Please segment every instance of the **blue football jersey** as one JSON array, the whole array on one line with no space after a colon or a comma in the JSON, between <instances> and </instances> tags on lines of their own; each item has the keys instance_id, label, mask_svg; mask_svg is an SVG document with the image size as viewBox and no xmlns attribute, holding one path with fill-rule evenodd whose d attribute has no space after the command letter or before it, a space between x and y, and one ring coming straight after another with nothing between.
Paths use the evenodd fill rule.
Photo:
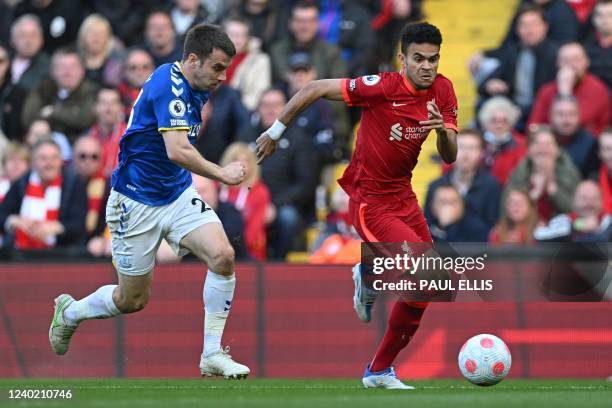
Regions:
<instances>
[{"instance_id":1,"label":"blue football jersey","mask_svg":"<svg viewBox=\"0 0 612 408\"><path fill-rule=\"evenodd\" d=\"M153 206L160 206L173 202L192 182L191 173L168 159L162 132L169 130L186 130L191 144L195 143L201 124L201 111L209 96L209 92L193 90L182 72L180 62L165 64L156 69L145 83L133 107L125 134L121 138L118 164L112 176L112 188L136 201Z\"/></svg>"}]
</instances>

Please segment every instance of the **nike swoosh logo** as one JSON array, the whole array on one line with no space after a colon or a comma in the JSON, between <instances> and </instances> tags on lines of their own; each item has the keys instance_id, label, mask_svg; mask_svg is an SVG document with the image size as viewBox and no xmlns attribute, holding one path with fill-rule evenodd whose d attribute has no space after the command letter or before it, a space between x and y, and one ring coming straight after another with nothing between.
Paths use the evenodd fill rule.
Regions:
<instances>
[{"instance_id":1,"label":"nike swoosh logo","mask_svg":"<svg viewBox=\"0 0 612 408\"><path fill-rule=\"evenodd\" d=\"M397 107L407 105L406 103L400 104L399 104L394 101L392 104L392 106Z\"/></svg>"}]
</instances>

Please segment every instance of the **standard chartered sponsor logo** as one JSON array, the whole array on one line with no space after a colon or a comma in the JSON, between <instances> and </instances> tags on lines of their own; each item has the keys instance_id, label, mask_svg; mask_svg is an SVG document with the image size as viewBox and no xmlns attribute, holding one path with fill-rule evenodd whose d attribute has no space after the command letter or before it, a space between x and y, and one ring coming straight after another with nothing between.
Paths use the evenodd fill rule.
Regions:
<instances>
[{"instance_id":1,"label":"standard chartered sponsor logo","mask_svg":"<svg viewBox=\"0 0 612 408\"><path fill-rule=\"evenodd\" d=\"M391 126L389 138L390 141L400 141L403 139L409 140L424 139L430 131L423 127L402 127L400 123L397 123Z\"/></svg>"},{"instance_id":2,"label":"standard chartered sponsor logo","mask_svg":"<svg viewBox=\"0 0 612 408\"><path fill-rule=\"evenodd\" d=\"M392 141L394 140L401 141L403 136L403 129L399 122L391 126L389 141L390 140Z\"/></svg>"}]
</instances>

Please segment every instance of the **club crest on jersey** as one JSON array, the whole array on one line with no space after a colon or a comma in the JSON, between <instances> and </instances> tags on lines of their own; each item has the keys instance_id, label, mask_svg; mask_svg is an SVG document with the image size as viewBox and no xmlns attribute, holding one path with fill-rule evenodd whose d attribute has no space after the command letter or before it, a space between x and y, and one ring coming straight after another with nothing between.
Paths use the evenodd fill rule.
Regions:
<instances>
[{"instance_id":1,"label":"club crest on jersey","mask_svg":"<svg viewBox=\"0 0 612 408\"><path fill-rule=\"evenodd\" d=\"M169 104L168 109L169 107L169 112L173 117L180 118L184 116L187 110L185 103L180 99L176 98L178 99L173 99Z\"/></svg>"},{"instance_id":2,"label":"club crest on jersey","mask_svg":"<svg viewBox=\"0 0 612 408\"><path fill-rule=\"evenodd\" d=\"M362 77L362 80L365 85L370 86L376 85L380 80L381 79L379 75L370 75Z\"/></svg>"}]
</instances>

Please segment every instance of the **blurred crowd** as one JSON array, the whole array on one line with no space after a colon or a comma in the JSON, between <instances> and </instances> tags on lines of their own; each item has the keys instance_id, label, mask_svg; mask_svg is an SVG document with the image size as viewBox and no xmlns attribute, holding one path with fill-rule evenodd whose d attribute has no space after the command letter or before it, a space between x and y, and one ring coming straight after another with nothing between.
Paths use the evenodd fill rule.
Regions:
<instances>
[{"instance_id":1,"label":"blurred crowd","mask_svg":"<svg viewBox=\"0 0 612 408\"><path fill-rule=\"evenodd\" d=\"M257 166L253 150L255 139L274 122L287 100L313 79L351 77L394 69L400 30L406 22L423 20L422 0L226 0L0 0L0 232L4 248L23 250L76 247L95 257L110 256L109 235L104 221L111 176L133 104L148 76L161 64L181 60L184 35L191 26L204 22L221 25L238 50L227 75L227 80L211 97L202 113L203 124L195 146L207 160L222 164L237 160L247 163L248 177L241 186L227 187L194 175L194 184L204 199L218 213L240 260L286 259L288 252L310 249L312 263L351 262L359 259L359 240L348 220L348 198L333 180L351 154L359 113L341 103L320 100L300 115L279 140L278 151L261 166ZM479 91L474 124L458 134L458 161L431 184L423 207L435 240L516 243L550 240L610 241L612 237L612 132L611 125L612 53L612 0L522 0L499 48L477 52L466 62ZM161 262L180 261L164 243L157 254Z\"/></svg>"}]
</instances>

